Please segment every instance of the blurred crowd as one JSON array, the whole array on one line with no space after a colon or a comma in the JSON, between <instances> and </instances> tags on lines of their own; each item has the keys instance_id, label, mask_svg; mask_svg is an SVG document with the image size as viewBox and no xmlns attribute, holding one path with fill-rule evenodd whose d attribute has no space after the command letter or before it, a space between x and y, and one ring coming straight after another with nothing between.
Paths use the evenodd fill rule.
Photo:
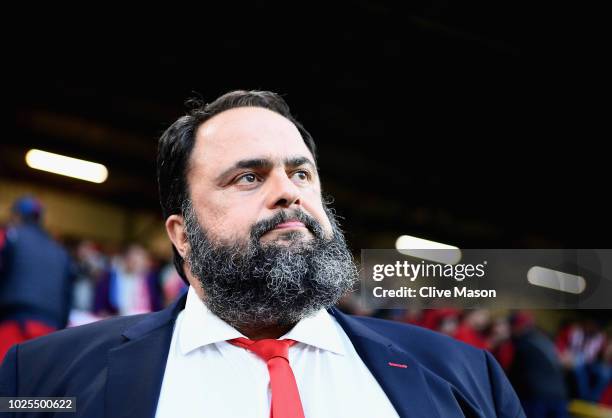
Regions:
<instances>
[{"instance_id":1,"label":"blurred crowd","mask_svg":"<svg viewBox=\"0 0 612 418\"><path fill-rule=\"evenodd\" d=\"M0 361L12 345L66 327L80 325L115 315L129 315L151 312L164 308L187 289L171 262L156 258L140 244L129 244L118 250L105 248L91 241L82 241L60 244L47 233L42 226L43 207L35 197L27 196L17 200L12 207L10 220L0 228Z\"/></svg>"},{"instance_id":2,"label":"blurred crowd","mask_svg":"<svg viewBox=\"0 0 612 418\"><path fill-rule=\"evenodd\" d=\"M121 251L109 254L102 251L98 245L90 241L81 241L74 250L75 272L72 302L73 306L69 325L79 325L85 322L115 315L130 315L160 310L172 302L186 290L186 286L171 262L157 259L143 247L137 244L131 244Z\"/></svg>"},{"instance_id":3,"label":"blurred crowd","mask_svg":"<svg viewBox=\"0 0 612 418\"><path fill-rule=\"evenodd\" d=\"M555 334L550 334L537 327L533 313L526 311L514 311L495 314L487 309L385 309L371 313L376 316L408 323L437 331L476 347L490 351L502 366L522 401L528 417L567 417L568 400L579 399L612 407L612 339L608 329L595 318L575 319L562 324Z\"/></svg>"},{"instance_id":4,"label":"blurred crowd","mask_svg":"<svg viewBox=\"0 0 612 418\"><path fill-rule=\"evenodd\" d=\"M141 245L130 244L119 250L107 249L92 241L79 241L65 246L59 244L45 232L41 224L42 206L34 197L23 197L13 204L10 221L0 228L0 361L11 345L67 327L79 325L115 315L131 315L159 310L176 300L187 288L170 261L157 259ZM492 353L504 369L522 401L528 417L566 417L568 399L582 399L612 407L612 339L603 325L593 318L570 321L551 335L538 328L533 315L524 311L497 313L484 309L463 310L455 309L382 309L368 314L428 328ZM339 306L348 313L361 314L350 302Z\"/></svg>"}]
</instances>

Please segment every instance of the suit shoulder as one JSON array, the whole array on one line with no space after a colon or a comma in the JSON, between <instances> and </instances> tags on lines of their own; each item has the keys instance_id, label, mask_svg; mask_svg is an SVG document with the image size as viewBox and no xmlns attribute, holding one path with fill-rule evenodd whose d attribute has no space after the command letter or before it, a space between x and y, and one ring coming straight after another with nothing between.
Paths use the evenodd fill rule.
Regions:
<instances>
[{"instance_id":1,"label":"suit shoulder","mask_svg":"<svg viewBox=\"0 0 612 418\"><path fill-rule=\"evenodd\" d=\"M141 314L130 316L109 318L92 323L64 329L52 333L20 344L20 355L27 355L32 352L35 353L41 350L48 352L56 350L65 351L85 350L89 347L105 347L119 343L122 339L122 333L132 325L143 319L147 314Z\"/></svg>"},{"instance_id":2,"label":"suit shoulder","mask_svg":"<svg viewBox=\"0 0 612 418\"><path fill-rule=\"evenodd\" d=\"M109 352L120 346L127 340L123 335L146 321L154 313L123 317L117 317L59 331L17 345L14 350L15 354L13 360L18 378L18 393L34 396L63 396L67 393L80 393L103 384L107 372Z\"/></svg>"},{"instance_id":3,"label":"suit shoulder","mask_svg":"<svg viewBox=\"0 0 612 418\"><path fill-rule=\"evenodd\" d=\"M439 354L443 352L445 356L454 356L467 357L479 362L481 362L483 358L482 350L457 340L447 335L422 327L397 321L369 317L357 316L351 316L355 319L374 331L385 336L402 348L419 357L429 358L432 352Z\"/></svg>"}]
</instances>

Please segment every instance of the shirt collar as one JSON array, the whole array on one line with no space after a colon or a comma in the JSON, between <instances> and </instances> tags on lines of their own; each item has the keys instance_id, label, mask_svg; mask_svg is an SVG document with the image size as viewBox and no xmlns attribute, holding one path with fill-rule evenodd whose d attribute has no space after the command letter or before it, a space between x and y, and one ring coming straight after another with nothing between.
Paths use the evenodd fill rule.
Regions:
<instances>
[{"instance_id":1,"label":"shirt collar","mask_svg":"<svg viewBox=\"0 0 612 418\"><path fill-rule=\"evenodd\" d=\"M343 355L347 354L339 334L339 325L335 324L335 320L325 309L321 309L314 314L298 322L288 333L281 337L281 339L290 339L312 346L339 354Z\"/></svg>"},{"instance_id":2,"label":"shirt collar","mask_svg":"<svg viewBox=\"0 0 612 418\"><path fill-rule=\"evenodd\" d=\"M210 311L203 301L199 297L191 285L188 292L184 311L182 313L182 319L179 325L179 346L182 353L184 355L200 347L215 343L245 336Z\"/></svg>"},{"instance_id":3,"label":"shirt collar","mask_svg":"<svg viewBox=\"0 0 612 418\"><path fill-rule=\"evenodd\" d=\"M178 326L178 341L180 350L183 356L200 347L241 337L246 337L237 330L214 314L199 297L191 285L188 290L185 308ZM290 339L325 350L342 355L346 354L335 320L325 309L321 309L314 314L301 320L287 333L279 339Z\"/></svg>"}]
</instances>

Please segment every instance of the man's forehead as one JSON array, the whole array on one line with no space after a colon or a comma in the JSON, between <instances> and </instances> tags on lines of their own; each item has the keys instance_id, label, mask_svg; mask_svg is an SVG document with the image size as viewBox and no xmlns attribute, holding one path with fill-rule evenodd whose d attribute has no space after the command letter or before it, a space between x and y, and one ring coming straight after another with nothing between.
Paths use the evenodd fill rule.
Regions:
<instances>
[{"instance_id":1,"label":"man's forehead","mask_svg":"<svg viewBox=\"0 0 612 418\"><path fill-rule=\"evenodd\" d=\"M196 134L196 142L191 161L197 165L199 161L206 160L206 164L223 165L240 160L266 157L271 160L281 161L298 156L303 156L313 160L312 156L295 125L283 116L267 109L254 107L242 107L225 111L215 116L200 126Z\"/></svg>"}]
</instances>

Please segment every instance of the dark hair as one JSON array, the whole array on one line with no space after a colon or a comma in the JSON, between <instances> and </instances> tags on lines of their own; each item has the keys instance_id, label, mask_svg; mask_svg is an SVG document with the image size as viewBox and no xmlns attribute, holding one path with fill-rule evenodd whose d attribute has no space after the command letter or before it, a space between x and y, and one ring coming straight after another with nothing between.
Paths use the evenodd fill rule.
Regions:
<instances>
[{"instance_id":1,"label":"dark hair","mask_svg":"<svg viewBox=\"0 0 612 418\"><path fill-rule=\"evenodd\" d=\"M182 214L183 203L189 198L186 176L190 157L195 143L195 136L199 126L217 114L230 109L241 107L259 107L271 110L285 117L296 126L306 145L316 159L316 147L312 137L292 115L288 105L280 95L269 91L250 91L238 90L224 94L207 105L196 99L189 99L186 104L192 108L188 113L175 121L160 137L158 146L157 163L157 176L159 196L164 220L173 214ZM183 260L173 244L174 264L179 274L186 283L187 281L183 268Z\"/></svg>"}]
</instances>

